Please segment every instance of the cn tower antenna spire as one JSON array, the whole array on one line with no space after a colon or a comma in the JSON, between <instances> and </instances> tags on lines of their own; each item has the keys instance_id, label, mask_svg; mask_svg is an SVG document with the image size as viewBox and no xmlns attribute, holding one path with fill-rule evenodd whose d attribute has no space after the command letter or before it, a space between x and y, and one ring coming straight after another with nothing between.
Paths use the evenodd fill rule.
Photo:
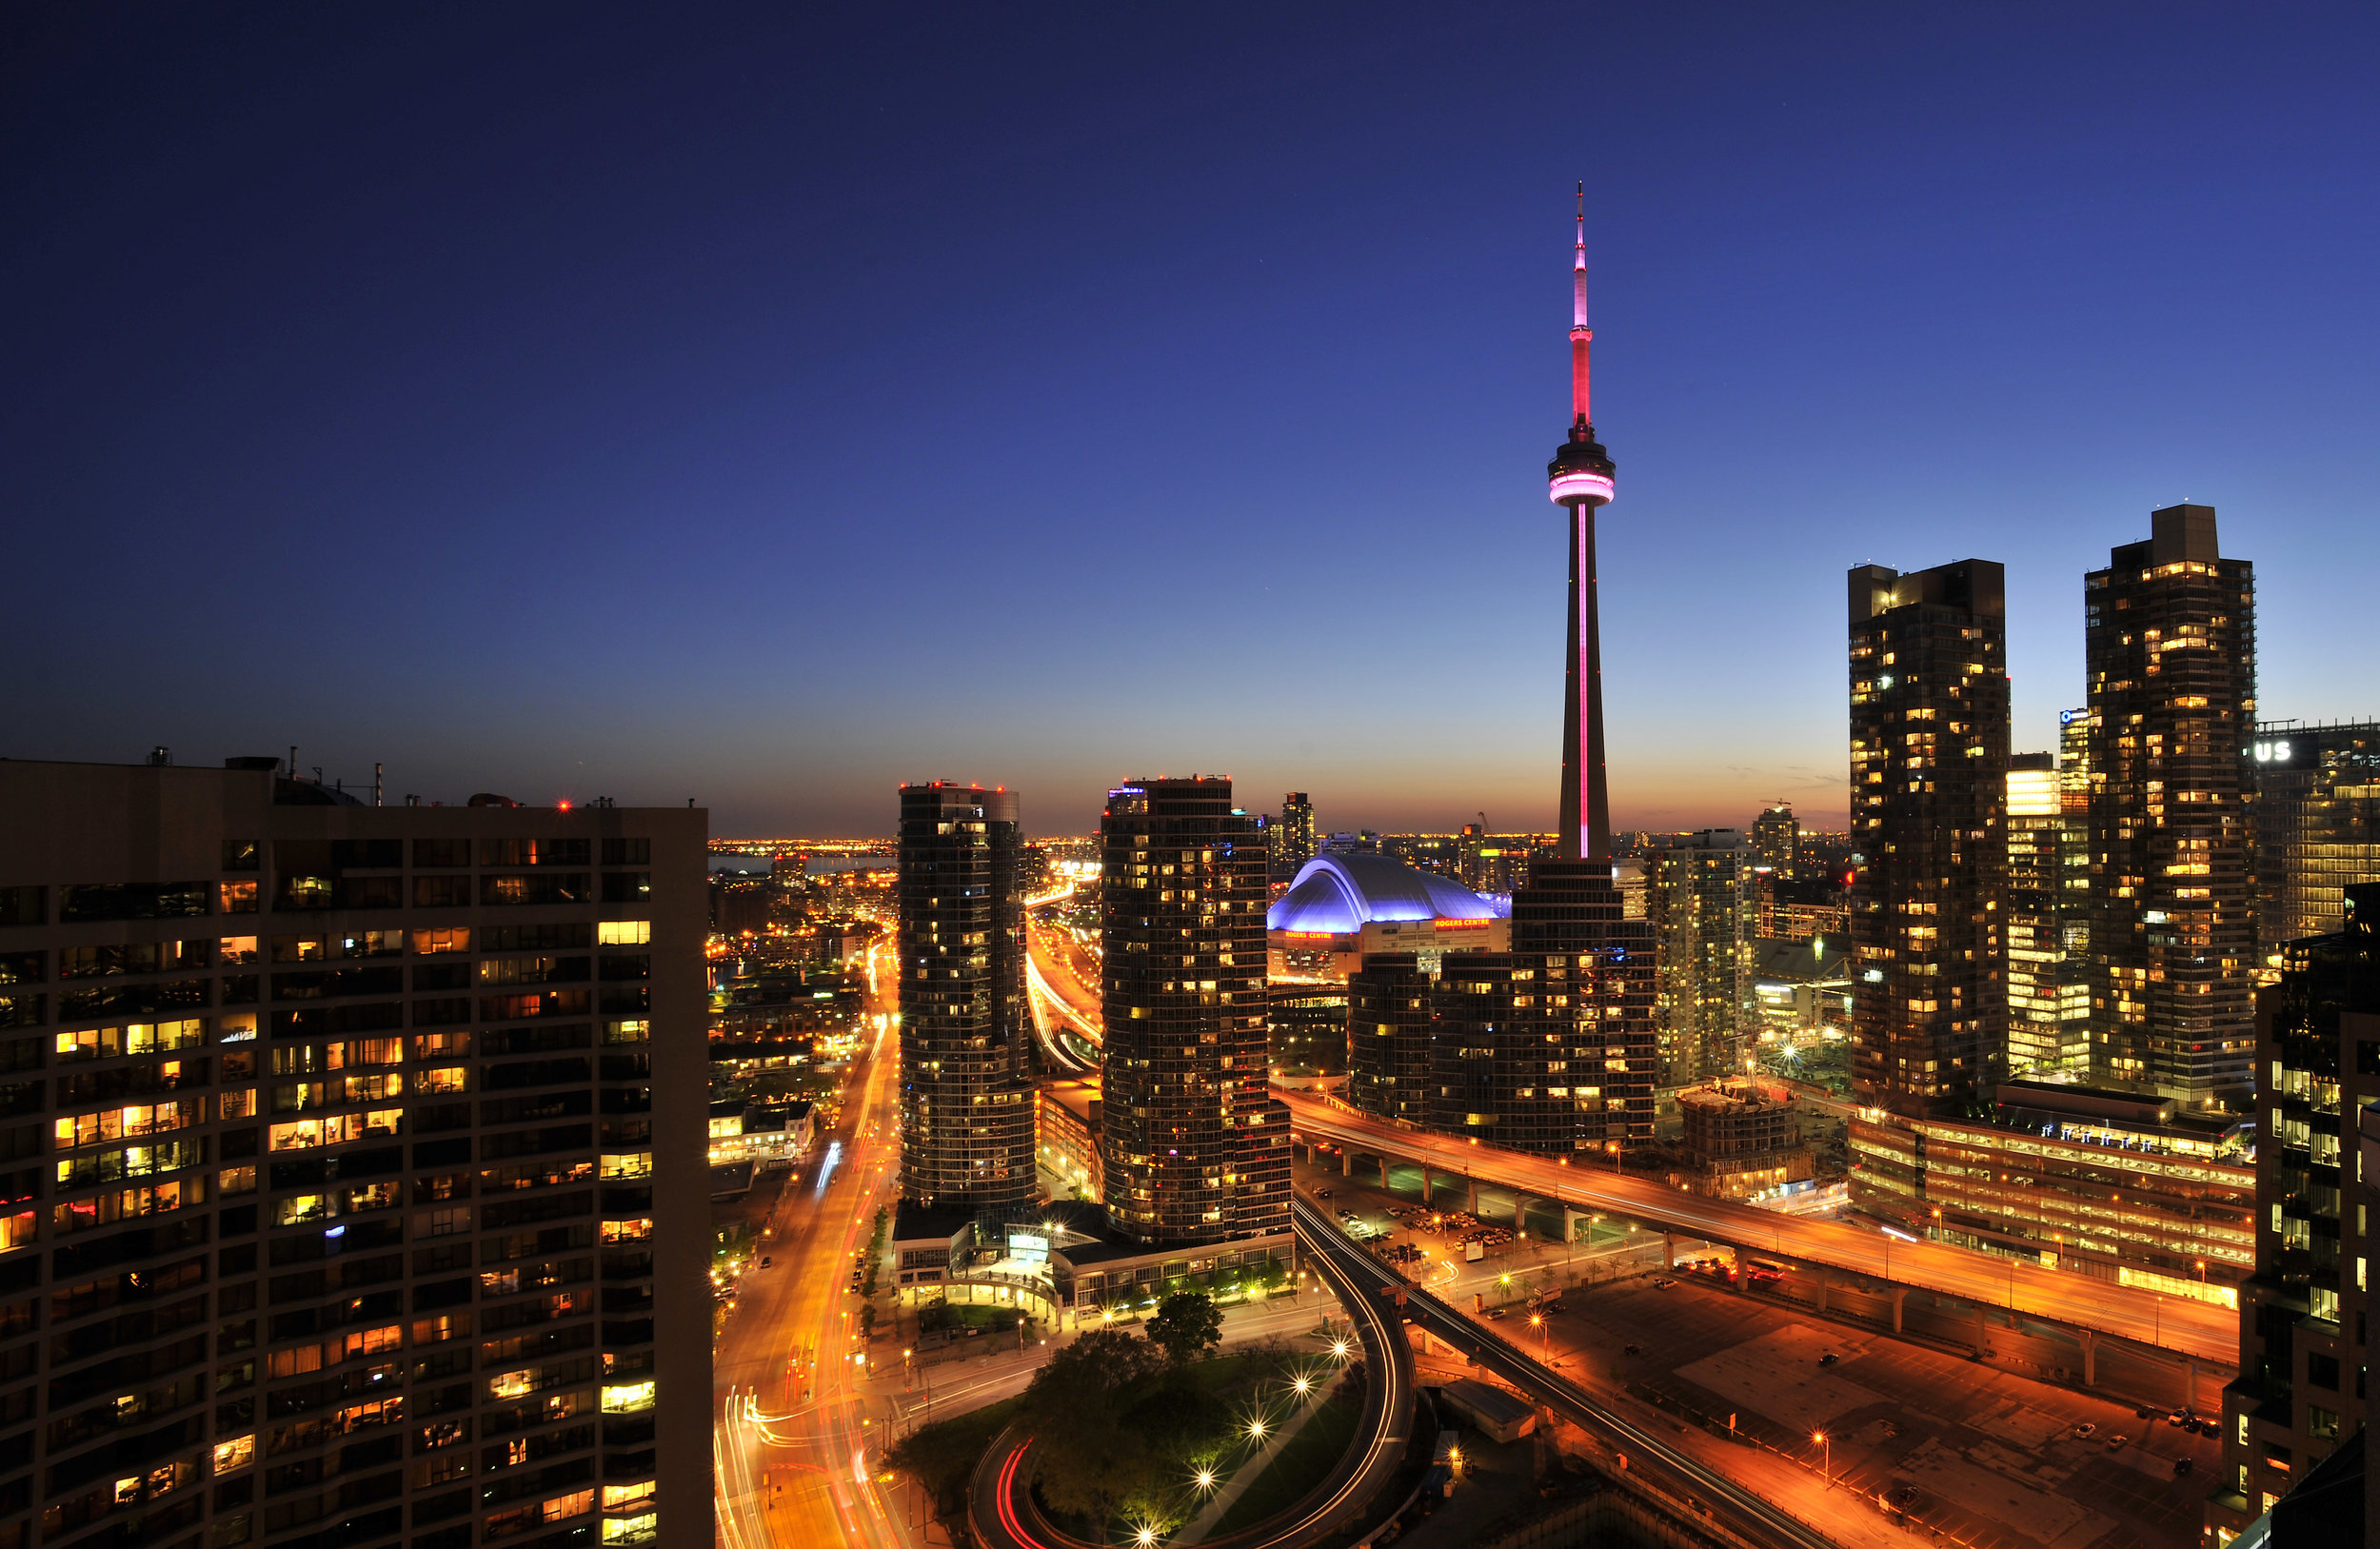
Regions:
<instances>
[{"instance_id":1,"label":"cn tower antenna spire","mask_svg":"<svg viewBox=\"0 0 2380 1549\"><path fill-rule=\"evenodd\" d=\"M1577 232L1574 264L1574 322L1572 328L1574 428L1586 427L1592 425L1590 363L1591 328L1588 322L1586 260L1583 234L1583 179L1577 187Z\"/></svg>"}]
</instances>

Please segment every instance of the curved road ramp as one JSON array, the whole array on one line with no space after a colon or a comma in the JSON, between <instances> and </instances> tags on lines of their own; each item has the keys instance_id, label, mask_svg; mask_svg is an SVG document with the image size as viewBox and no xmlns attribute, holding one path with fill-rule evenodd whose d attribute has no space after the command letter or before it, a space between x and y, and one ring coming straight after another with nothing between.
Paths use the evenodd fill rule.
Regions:
<instances>
[{"instance_id":1,"label":"curved road ramp","mask_svg":"<svg viewBox=\"0 0 2380 1549\"><path fill-rule=\"evenodd\" d=\"M1340 1299L1358 1328L1370 1370L1380 1378L1366 1384L1365 1400L1355 1440L1332 1471L1300 1500L1272 1518L1231 1534L1200 1539L1200 1549L1299 1549L1353 1529L1360 1538L1367 1514L1385 1516L1398 1502L1381 1500L1385 1488L1404 1465L1413 1431L1418 1386L1414 1358L1395 1303L1371 1271L1370 1261L1305 1202L1297 1203L1295 1221L1298 1238L1316 1270ZM993 1549L1110 1549L1074 1538L1048 1522L1032 1492L1032 1437L1012 1426L996 1439L977 1465L969 1489L969 1519L978 1541Z\"/></svg>"}]
</instances>

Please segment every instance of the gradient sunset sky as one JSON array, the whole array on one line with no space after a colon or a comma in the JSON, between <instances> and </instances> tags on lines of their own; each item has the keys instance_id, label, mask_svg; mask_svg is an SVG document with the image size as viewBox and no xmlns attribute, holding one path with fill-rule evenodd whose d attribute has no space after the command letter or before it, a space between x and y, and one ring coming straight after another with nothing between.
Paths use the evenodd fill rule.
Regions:
<instances>
[{"instance_id":1,"label":"gradient sunset sky","mask_svg":"<svg viewBox=\"0 0 2380 1549\"><path fill-rule=\"evenodd\" d=\"M8 288L0 488L9 519L8 722L0 756L131 761L162 742L186 763L286 749L354 785L384 761L391 793L707 804L718 834L886 833L899 781L944 777L1020 786L1035 832L1088 827L1107 785L1137 773L1230 772L1254 809L1308 789L1327 827L1550 826L1557 774L1564 539L1542 470L1566 424L1572 185L1587 179L1598 427L1619 468L1600 544L1613 801L1623 828L1743 824L1772 796L1839 825L1845 781L1844 571L1982 557L2008 565L2017 748L2052 746L2058 708L2082 703L2081 577L2175 500L2215 505L2225 550L2257 565L2262 710L2304 719L2380 716L2369 635L2380 552L2371 467L2380 398L2380 13L2359 7L1891 7L535 8L21 8L0 24L0 270Z\"/></svg>"}]
</instances>

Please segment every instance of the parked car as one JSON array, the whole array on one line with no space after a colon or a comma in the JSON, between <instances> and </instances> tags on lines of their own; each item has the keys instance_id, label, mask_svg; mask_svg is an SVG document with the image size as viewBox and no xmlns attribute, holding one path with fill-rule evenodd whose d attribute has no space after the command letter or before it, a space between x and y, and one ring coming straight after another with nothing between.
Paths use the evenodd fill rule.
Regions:
<instances>
[{"instance_id":1,"label":"parked car","mask_svg":"<svg viewBox=\"0 0 2380 1549\"><path fill-rule=\"evenodd\" d=\"M1319 1188L1313 1191L1313 1198L1319 1200L1326 1200L1332 1197L1332 1191L1328 1188Z\"/></svg>"},{"instance_id":2,"label":"parked car","mask_svg":"<svg viewBox=\"0 0 2380 1549\"><path fill-rule=\"evenodd\" d=\"M1840 1358L1836 1353L1829 1352L1823 1354L1818 1358L1817 1364L1821 1367L1828 1367L1838 1362Z\"/></svg>"},{"instance_id":3,"label":"parked car","mask_svg":"<svg viewBox=\"0 0 2380 1549\"><path fill-rule=\"evenodd\" d=\"M772 1260L769 1256L764 1255L761 1260L761 1267L764 1269L771 1267Z\"/></svg>"},{"instance_id":4,"label":"parked car","mask_svg":"<svg viewBox=\"0 0 2380 1549\"><path fill-rule=\"evenodd\" d=\"M2074 1429L2074 1436L2079 1439L2089 1439L2094 1435L2097 1429L2094 1422L2084 1421L2076 1425Z\"/></svg>"},{"instance_id":5,"label":"parked car","mask_svg":"<svg viewBox=\"0 0 2380 1549\"><path fill-rule=\"evenodd\" d=\"M2172 1470L2177 1475L2187 1474L2192 1471L2194 1466L2193 1460L2189 1457L2185 1456L2174 1459Z\"/></svg>"},{"instance_id":6,"label":"parked car","mask_svg":"<svg viewBox=\"0 0 2380 1549\"><path fill-rule=\"evenodd\" d=\"M1486 1316L1491 1321L1500 1321L1506 1317L1506 1309L1500 1306L1487 1310Z\"/></svg>"},{"instance_id":7,"label":"parked car","mask_svg":"<svg viewBox=\"0 0 2380 1549\"><path fill-rule=\"evenodd\" d=\"M2132 1439L2127 1435L2119 1433L2111 1438L2107 1443L2108 1450L2117 1450L2128 1444Z\"/></svg>"}]
</instances>

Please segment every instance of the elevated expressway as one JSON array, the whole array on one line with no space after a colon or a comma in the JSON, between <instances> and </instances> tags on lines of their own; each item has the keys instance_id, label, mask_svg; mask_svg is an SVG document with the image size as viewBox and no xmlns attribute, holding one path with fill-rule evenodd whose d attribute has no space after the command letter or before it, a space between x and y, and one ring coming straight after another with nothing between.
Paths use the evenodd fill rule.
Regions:
<instances>
[{"instance_id":1,"label":"elevated expressway","mask_svg":"<svg viewBox=\"0 0 2380 1549\"><path fill-rule=\"evenodd\" d=\"M1348 1152L1413 1162L1552 1201L1569 1209L1608 1215L1654 1228L1946 1296L2070 1327L2087 1348L2099 1336L2113 1336L2229 1368L2237 1359L2237 1314L2224 1307L2040 1267L1955 1246L1889 1237L1836 1221L1797 1217L1694 1195L1657 1182L1406 1128L1355 1111L1333 1100L1275 1088L1290 1108L1298 1143L1322 1142Z\"/></svg>"},{"instance_id":2,"label":"elevated expressway","mask_svg":"<svg viewBox=\"0 0 2380 1549\"><path fill-rule=\"evenodd\" d=\"M1380 1269L1301 1199L1293 1202L1296 1236L1311 1265L1344 1303L1363 1343L1368 1380L1358 1439L1332 1475L1289 1511L1240 1532L1202 1540L1200 1549L1295 1549L1317 1541L1361 1519L1405 1460L1418 1390L1414 1357L1394 1305L1384 1295ZM1057 1530L1043 1517L1031 1492L1030 1437L1013 1426L996 1439L978 1465L970 1485L970 1521L979 1541L992 1549L1102 1549Z\"/></svg>"},{"instance_id":3,"label":"elevated expressway","mask_svg":"<svg viewBox=\"0 0 2380 1549\"><path fill-rule=\"evenodd\" d=\"M1367 1289L1382 1301L1401 1289L1408 1319L1484 1369L1607 1443L1624 1459L1626 1467L1659 1483L1670 1495L1704 1504L1721 1523L1749 1542L1783 1549L1835 1549L1833 1539L1598 1401L1588 1392L1359 1250L1353 1262Z\"/></svg>"},{"instance_id":4,"label":"elevated expressway","mask_svg":"<svg viewBox=\"0 0 2380 1549\"><path fill-rule=\"evenodd\" d=\"M1099 1073L1099 1051L1103 1036L1096 994L1083 982L1079 964L1055 926L1036 916L1038 906L1060 901L1073 892L1071 888L1027 901L1026 930L1028 950L1026 964L1027 991L1038 1042L1052 1074L1074 1078Z\"/></svg>"}]
</instances>

